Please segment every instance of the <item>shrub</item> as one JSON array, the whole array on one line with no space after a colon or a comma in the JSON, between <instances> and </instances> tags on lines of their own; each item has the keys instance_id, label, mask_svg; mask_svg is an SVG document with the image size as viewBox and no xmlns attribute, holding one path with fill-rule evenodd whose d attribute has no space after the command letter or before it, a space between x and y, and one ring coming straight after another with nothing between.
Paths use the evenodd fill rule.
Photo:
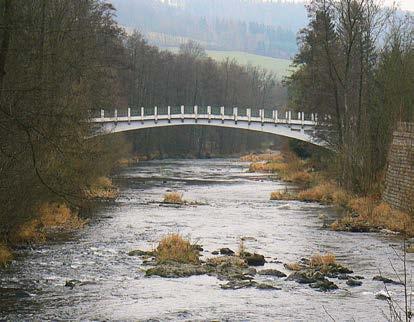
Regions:
<instances>
[{"instance_id":1,"label":"shrub","mask_svg":"<svg viewBox=\"0 0 414 322\"><path fill-rule=\"evenodd\" d=\"M164 196L164 201L162 202L169 204L182 204L184 203L183 196L181 193L177 192L167 192Z\"/></svg>"},{"instance_id":2,"label":"shrub","mask_svg":"<svg viewBox=\"0 0 414 322\"><path fill-rule=\"evenodd\" d=\"M4 245L1 245L0 243L0 267L3 266L3 267L7 265L13 258L13 256L10 250Z\"/></svg>"},{"instance_id":3,"label":"shrub","mask_svg":"<svg viewBox=\"0 0 414 322\"><path fill-rule=\"evenodd\" d=\"M173 261L181 263L188 263L197 264L200 262L199 257L199 253L197 249L192 245L191 245L190 241L184 239L181 235L177 234L170 234L161 239L158 246L156 250L157 262L162 263L168 261Z\"/></svg>"}]
</instances>

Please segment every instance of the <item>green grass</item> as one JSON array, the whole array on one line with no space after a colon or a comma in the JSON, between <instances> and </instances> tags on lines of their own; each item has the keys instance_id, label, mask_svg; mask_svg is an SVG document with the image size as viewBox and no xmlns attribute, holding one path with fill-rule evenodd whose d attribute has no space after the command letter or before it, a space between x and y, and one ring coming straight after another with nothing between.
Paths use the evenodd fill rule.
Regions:
<instances>
[{"instance_id":1,"label":"green grass","mask_svg":"<svg viewBox=\"0 0 414 322\"><path fill-rule=\"evenodd\" d=\"M249 64L267 69L273 72L275 72L280 79L285 76L289 74L292 69L290 66L292 60L274 58L252 54L244 52L236 51L226 51L206 50L208 56L217 61L222 61L229 57L230 59L234 59L239 63L244 65ZM170 51L177 53L179 49L176 47L162 48Z\"/></svg>"}]
</instances>

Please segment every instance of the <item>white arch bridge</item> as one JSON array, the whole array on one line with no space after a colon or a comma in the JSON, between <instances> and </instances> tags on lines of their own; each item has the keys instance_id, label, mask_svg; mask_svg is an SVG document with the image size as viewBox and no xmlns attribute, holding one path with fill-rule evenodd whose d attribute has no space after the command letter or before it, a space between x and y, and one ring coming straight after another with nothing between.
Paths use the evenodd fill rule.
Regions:
<instances>
[{"instance_id":1,"label":"white arch bridge","mask_svg":"<svg viewBox=\"0 0 414 322\"><path fill-rule=\"evenodd\" d=\"M182 106L174 107L168 106L163 108L156 107L150 108L136 108L101 110L100 115L91 119L91 123L95 125L96 131L93 136L143 129L171 126L198 125L232 128L268 133L295 139L311 143L317 145L324 146L324 142L317 140L315 136L315 129L318 122L318 114L306 114L302 112L296 113L289 111L281 113L276 110L261 109L216 107Z\"/></svg>"}]
</instances>

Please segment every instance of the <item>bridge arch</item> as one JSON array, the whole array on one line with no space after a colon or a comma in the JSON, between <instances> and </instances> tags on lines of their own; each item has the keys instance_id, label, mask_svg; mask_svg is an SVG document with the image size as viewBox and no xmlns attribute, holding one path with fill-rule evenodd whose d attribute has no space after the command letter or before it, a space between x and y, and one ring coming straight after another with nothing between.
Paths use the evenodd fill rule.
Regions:
<instances>
[{"instance_id":1,"label":"bridge arch","mask_svg":"<svg viewBox=\"0 0 414 322\"><path fill-rule=\"evenodd\" d=\"M160 113L156 106L150 115L145 115L145 110L141 107L141 114L137 115L132 114L129 107L126 116L118 116L118 112L115 108L113 115L105 117L105 113L102 109L100 117L91 119L91 123L95 126L96 130L93 136L105 135L143 129L184 126L193 125L231 128L271 134L299 140L321 146L324 146L324 142L318 141L315 137L315 130L317 123L317 115L311 113L307 118L304 112L297 113L297 117L292 117L293 113L289 111L284 113L283 117L280 117L280 113L276 110L271 111L271 115L265 113L265 109L259 109L257 113L252 113L252 109L246 109L244 115L239 115L239 108L233 108L231 114L225 112L225 108L221 107L218 112L214 113L213 109L209 106L203 113L199 113L199 109L196 105L189 114L182 105L178 113L172 113L171 108L168 107L166 113Z\"/></svg>"}]
</instances>

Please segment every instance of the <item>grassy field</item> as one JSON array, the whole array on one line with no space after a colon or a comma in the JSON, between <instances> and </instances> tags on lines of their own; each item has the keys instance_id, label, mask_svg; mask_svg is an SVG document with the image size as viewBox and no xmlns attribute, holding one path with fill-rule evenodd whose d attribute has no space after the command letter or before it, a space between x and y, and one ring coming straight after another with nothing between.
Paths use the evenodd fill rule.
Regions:
<instances>
[{"instance_id":1,"label":"grassy field","mask_svg":"<svg viewBox=\"0 0 414 322\"><path fill-rule=\"evenodd\" d=\"M278 79L289 74L290 67L291 61L286 59L281 59L263 56L243 52L235 51L223 51L207 50L208 56L218 61L223 61L228 57L231 59L235 59L238 63L243 64L251 64L255 66L259 66L267 69L274 72L278 75ZM174 52L178 52L178 48L174 47L171 47L163 49L168 50Z\"/></svg>"}]
</instances>

